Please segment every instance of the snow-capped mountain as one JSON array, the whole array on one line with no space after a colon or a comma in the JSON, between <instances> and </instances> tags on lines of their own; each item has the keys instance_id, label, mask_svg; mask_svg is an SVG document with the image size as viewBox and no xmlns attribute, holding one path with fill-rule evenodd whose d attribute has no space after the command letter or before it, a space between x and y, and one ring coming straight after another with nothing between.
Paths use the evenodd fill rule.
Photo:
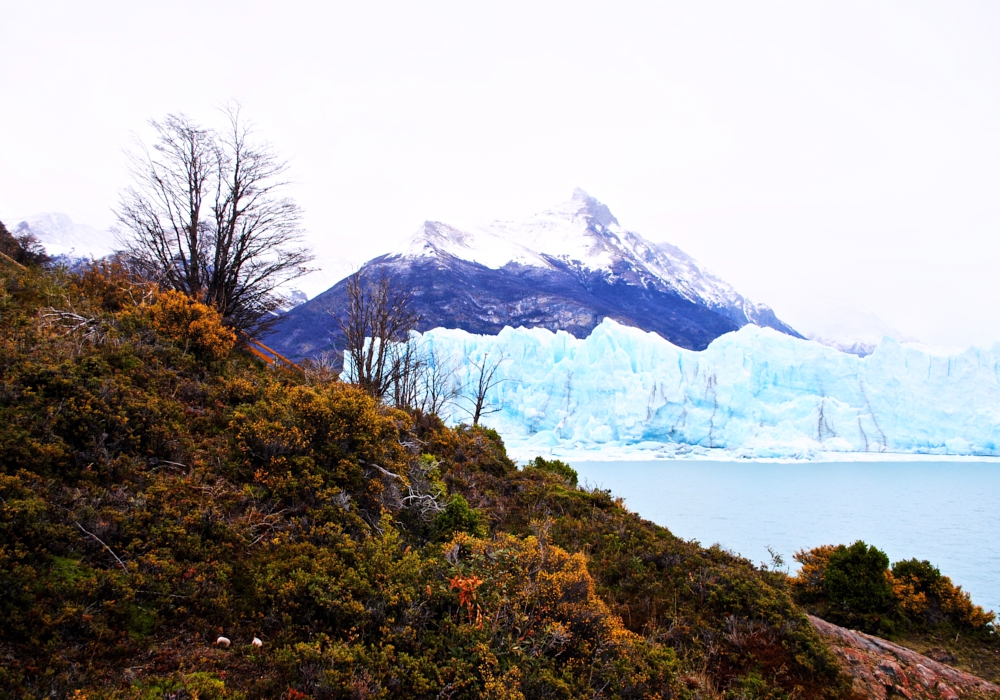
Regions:
<instances>
[{"instance_id":1,"label":"snow-capped mountain","mask_svg":"<svg viewBox=\"0 0 1000 700\"><path fill-rule=\"evenodd\" d=\"M44 247L48 255L55 257L99 259L112 253L114 248L114 236L110 231L97 229L88 225L75 223L64 213L42 213L20 220L11 231L16 235L30 233L34 235Z\"/></svg>"},{"instance_id":2,"label":"snow-capped mountain","mask_svg":"<svg viewBox=\"0 0 1000 700\"><path fill-rule=\"evenodd\" d=\"M308 301L308 296L300 289L295 288L284 291L283 298L284 303L272 312L274 315L281 315L286 313L300 305Z\"/></svg>"},{"instance_id":3,"label":"snow-capped mountain","mask_svg":"<svg viewBox=\"0 0 1000 700\"><path fill-rule=\"evenodd\" d=\"M847 304L830 301L826 305L814 308L810 318L797 326L806 338L839 350L862 357L872 354L885 337L891 338L902 343L915 343L917 339L895 328L873 313L859 310Z\"/></svg>"},{"instance_id":4,"label":"snow-capped mountain","mask_svg":"<svg viewBox=\"0 0 1000 700\"><path fill-rule=\"evenodd\" d=\"M491 269L502 269L508 266L526 266L555 270L570 270L582 277L602 273L609 284L620 282L672 293L692 302L723 311L741 326L748 322L769 326L774 324L773 312L769 307L747 300L727 283L700 267L693 258L669 243L652 243L621 226L608 207L578 188L569 201L522 222L501 221L466 232L438 222L426 222L401 249L388 256L409 259L451 257L477 263Z\"/></svg>"},{"instance_id":5,"label":"snow-capped mountain","mask_svg":"<svg viewBox=\"0 0 1000 700\"><path fill-rule=\"evenodd\" d=\"M683 348L702 349L718 336L753 322L798 337L794 330L779 320L770 308L747 299L674 246L653 243L622 227L606 206L579 189L568 202L521 222L499 222L466 231L442 223L428 221L401 247L366 263L361 270L375 275L386 272L414 291L415 310L421 315L419 331L442 326L493 335L506 326L565 330L577 337L585 337L606 318L656 333ZM345 307L347 284L343 281L289 313L268 341L292 356L308 356L331 348L338 336L336 314Z\"/></svg>"}]
</instances>

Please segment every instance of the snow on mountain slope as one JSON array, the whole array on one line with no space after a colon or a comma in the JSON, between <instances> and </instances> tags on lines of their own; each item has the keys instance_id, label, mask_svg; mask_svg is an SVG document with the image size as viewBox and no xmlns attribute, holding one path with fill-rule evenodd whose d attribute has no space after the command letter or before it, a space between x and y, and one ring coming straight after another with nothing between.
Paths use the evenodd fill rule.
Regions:
<instances>
[{"instance_id":1,"label":"snow on mountain slope","mask_svg":"<svg viewBox=\"0 0 1000 700\"><path fill-rule=\"evenodd\" d=\"M62 256L73 258L89 258L96 259L112 254L114 247L114 236L110 231L100 230L87 225L74 223L69 216L59 213L42 213L21 220L13 229L14 234L33 233L44 246L48 254L55 257Z\"/></svg>"},{"instance_id":2,"label":"snow on mountain slope","mask_svg":"<svg viewBox=\"0 0 1000 700\"><path fill-rule=\"evenodd\" d=\"M426 222L403 247L391 253L389 257L411 258L448 256L477 263L492 269L515 265L552 269L558 267L584 273L603 272L609 282L619 281L674 293L692 302L721 310L739 324L769 321L774 315L770 308L745 298L728 284L700 266L693 258L669 243L653 244L638 234L624 229L606 206L578 188L569 201L521 222L499 222L466 232L439 222Z\"/></svg>"},{"instance_id":3,"label":"snow on mountain slope","mask_svg":"<svg viewBox=\"0 0 1000 700\"><path fill-rule=\"evenodd\" d=\"M473 335L459 330L434 329L421 336L436 358L459 367L457 382L470 385L485 354L507 357L499 369L500 380L488 399L503 409L484 421L498 430L518 458L577 450L659 450L669 455L702 448L720 448L734 455L753 457L806 457L823 452L911 453L1000 455L1000 343L987 350L973 347L957 355L941 355L886 339L869 357L862 358L752 324L717 338L702 352L682 349L653 334L605 320L585 339L541 329L505 329L496 336Z\"/></svg>"}]
</instances>

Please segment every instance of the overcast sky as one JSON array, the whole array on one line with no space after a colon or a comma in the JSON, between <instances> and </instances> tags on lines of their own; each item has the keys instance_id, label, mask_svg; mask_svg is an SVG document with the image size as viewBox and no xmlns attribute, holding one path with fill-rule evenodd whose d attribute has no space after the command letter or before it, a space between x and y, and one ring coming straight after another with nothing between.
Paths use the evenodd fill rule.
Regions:
<instances>
[{"instance_id":1,"label":"overcast sky","mask_svg":"<svg viewBox=\"0 0 1000 700\"><path fill-rule=\"evenodd\" d=\"M291 164L292 194L304 208L312 242L333 281L345 270L385 251L429 218L460 226L523 217L566 200L577 185L608 204L623 225L655 241L674 242L743 292L774 307L779 316L804 329L830 316L829 308L850 305L928 343L955 345L1000 341L1000 3L992 2L581 2L402 2L50 2L39 0L0 6L0 220L56 211L98 228L110 225L118 191L127 184L123 152L135 135L147 136L146 120L179 111L208 124L219 123L218 105L237 98L260 131Z\"/></svg>"}]
</instances>

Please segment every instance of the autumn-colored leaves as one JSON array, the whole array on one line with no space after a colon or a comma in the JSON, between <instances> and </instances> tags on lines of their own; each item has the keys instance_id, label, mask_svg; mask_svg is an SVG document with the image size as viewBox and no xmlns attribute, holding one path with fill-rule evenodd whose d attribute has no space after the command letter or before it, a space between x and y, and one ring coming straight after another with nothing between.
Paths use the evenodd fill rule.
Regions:
<instances>
[{"instance_id":1,"label":"autumn-colored leaves","mask_svg":"<svg viewBox=\"0 0 1000 700\"><path fill-rule=\"evenodd\" d=\"M475 610L475 623L476 627L481 629L483 625L482 616L482 609L476 599L476 590L485 582L477 576L464 576L458 575L449 579L448 583L450 589L458 592L460 609L464 608L468 615L468 622L473 623L473 610Z\"/></svg>"}]
</instances>

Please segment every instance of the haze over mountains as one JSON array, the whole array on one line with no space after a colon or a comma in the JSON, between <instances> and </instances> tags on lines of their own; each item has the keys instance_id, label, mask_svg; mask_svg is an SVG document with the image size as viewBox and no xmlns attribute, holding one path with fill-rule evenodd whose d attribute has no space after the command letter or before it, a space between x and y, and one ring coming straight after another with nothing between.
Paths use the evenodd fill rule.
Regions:
<instances>
[{"instance_id":1,"label":"haze over mountains","mask_svg":"<svg viewBox=\"0 0 1000 700\"><path fill-rule=\"evenodd\" d=\"M389 274L414 291L415 310L421 315L418 331L437 327L456 328L479 334L496 334L506 326L564 330L579 338L585 337L606 318L655 333L681 347L698 351L723 334L753 323L801 338L767 306L748 299L671 244L655 244L622 227L606 205L578 189L569 201L522 222L498 222L473 230L461 230L440 222L426 222L402 247L370 261L361 268L367 275ZM334 347L340 334L335 315L346 307L346 281L340 283L288 313L267 342L283 353L295 357L311 356Z\"/></svg>"}]
</instances>

